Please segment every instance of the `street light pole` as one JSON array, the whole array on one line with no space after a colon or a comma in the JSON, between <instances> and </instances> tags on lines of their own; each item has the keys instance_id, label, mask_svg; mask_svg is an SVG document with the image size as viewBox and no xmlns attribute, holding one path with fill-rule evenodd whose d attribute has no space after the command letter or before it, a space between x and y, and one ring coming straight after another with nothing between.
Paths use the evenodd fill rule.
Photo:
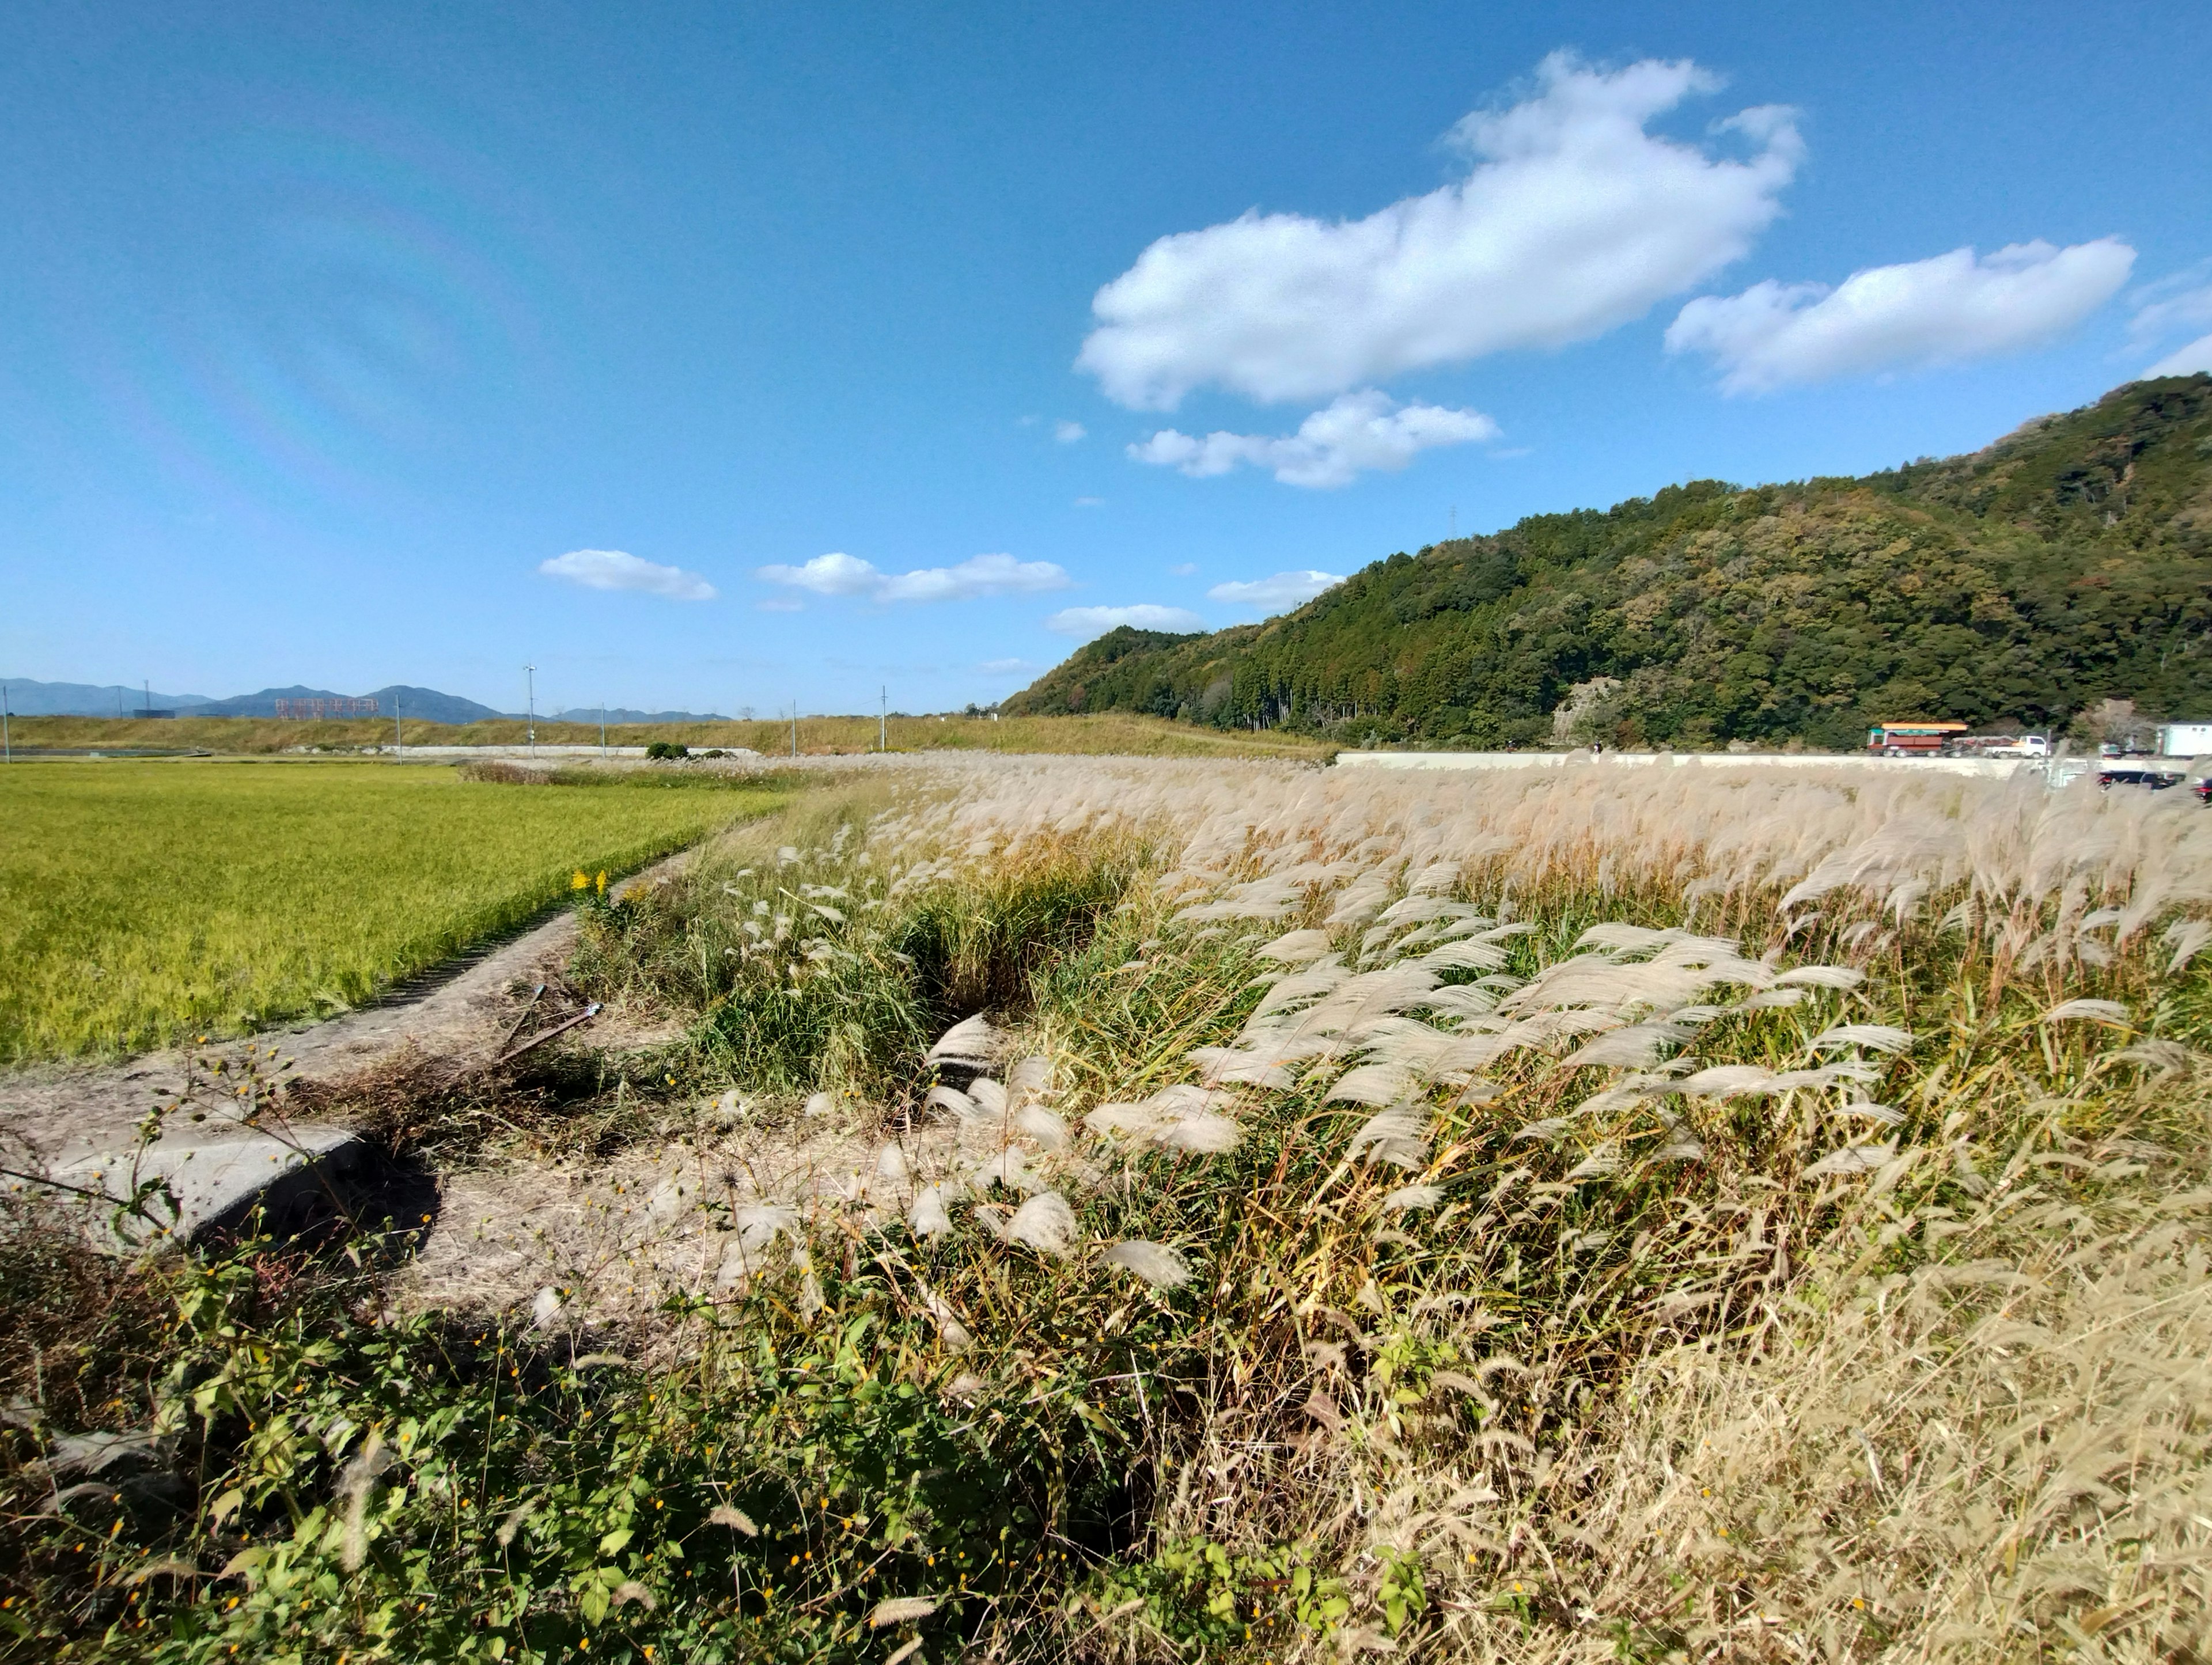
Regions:
<instances>
[{"instance_id":1,"label":"street light pole","mask_svg":"<svg viewBox=\"0 0 2212 1665\"><path fill-rule=\"evenodd\" d=\"M879 751L887 752L887 686L879 686Z\"/></svg>"},{"instance_id":2,"label":"street light pole","mask_svg":"<svg viewBox=\"0 0 2212 1665\"><path fill-rule=\"evenodd\" d=\"M531 755L534 759L535 749L534 720L534 665L526 665L526 741Z\"/></svg>"}]
</instances>

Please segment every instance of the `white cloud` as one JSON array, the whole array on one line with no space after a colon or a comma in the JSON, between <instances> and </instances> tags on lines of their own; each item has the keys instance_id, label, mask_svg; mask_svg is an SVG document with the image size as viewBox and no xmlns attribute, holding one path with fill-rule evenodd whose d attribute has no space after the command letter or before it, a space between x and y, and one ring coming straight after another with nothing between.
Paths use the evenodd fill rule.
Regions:
<instances>
[{"instance_id":1,"label":"white cloud","mask_svg":"<svg viewBox=\"0 0 2212 1665\"><path fill-rule=\"evenodd\" d=\"M796 599L783 597L769 597L757 600L754 604L756 610L766 612L785 613L802 611L805 605Z\"/></svg>"},{"instance_id":2,"label":"white cloud","mask_svg":"<svg viewBox=\"0 0 2212 1665\"><path fill-rule=\"evenodd\" d=\"M1054 423L1054 436L1056 441L1063 445L1079 443L1087 436L1087 430L1081 423L1070 420L1061 420Z\"/></svg>"},{"instance_id":3,"label":"white cloud","mask_svg":"<svg viewBox=\"0 0 2212 1665\"><path fill-rule=\"evenodd\" d=\"M1206 629L1204 620L1187 609L1150 604L1123 606L1085 606L1064 609L1045 620L1048 629L1087 641L1125 624L1141 629L1183 633L1201 632Z\"/></svg>"},{"instance_id":4,"label":"white cloud","mask_svg":"<svg viewBox=\"0 0 2212 1665\"><path fill-rule=\"evenodd\" d=\"M2142 374L2143 379L2212 373L2212 332L2183 347L2148 368Z\"/></svg>"},{"instance_id":5,"label":"white cloud","mask_svg":"<svg viewBox=\"0 0 2212 1665\"><path fill-rule=\"evenodd\" d=\"M1225 582L1211 587L1206 593L1212 599L1273 612L1295 608L1344 580L1342 576L1312 569L1280 572L1265 579L1239 582Z\"/></svg>"},{"instance_id":6,"label":"white cloud","mask_svg":"<svg viewBox=\"0 0 2212 1665\"><path fill-rule=\"evenodd\" d=\"M1073 580L1055 562L1019 562L1006 553L979 555L953 567L916 569L902 574L884 574L866 561L839 551L812 558L800 566L771 565L759 568L756 575L767 581L834 597L862 597L881 604L962 600L1002 594L1039 592L1069 587Z\"/></svg>"},{"instance_id":7,"label":"white cloud","mask_svg":"<svg viewBox=\"0 0 2212 1665\"><path fill-rule=\"evenodd\" d=\"M678 600L703 601L716 599L717 590L701 575L678 568L659 564L619 550L578 550L541 562L538 572L597 590L642 592Z\"/></svg>"},{"instance_id":8,"label":"white cloud","mask_svg":"<svg viewBox=\"0 0 2212 1665\"><path fill-rule=\"evenodd\" d=\"M2136 307L2129 329L2130 345L2136 350L2147 350L2156 343L2180 332L2199 331L2212 324L2212 283L2204 282L2212 261L2142 287L2130 298ZM2212 334L2205 334L2160 358L2141 373L2143 379L2212 371Z\"/></svg>"},{"instance_id":9,"label":"white cloud","mask_svg":"<svg viewBox=\"0 0 2212 1665\"><path fill-rule=\"evenodd\" d=\"M1608 74L1557 52L1539 65L1534 94L1517 106L1470 113L1451 131L1450 143L1474 160L1465 179L1351 222L1252 211L1232 222L1158 239L1093 299L1097 326L1077 360L1113 399L1129 407L1171 410L1188 391L1208 383L1267 402L1325 397L1407 371L1516 349L1557 347L1604 333L1740 258L1772 218L1803 154L1791 111L1760 106L1717 125L1715 132L1749 149L1740 160L1649 134L1646 124L1719 82L1691 62L1646 60Z\"/></svg>"},{"instance_id":10,"label":"white cloud","mask_svg":"<svg viewBox=\"0 0 2212 1665\"><path fill-rule=\"evenodd\" d=\"M1104 500L1099 496L1086 495L1076 497L1073 501L1073 506L1079 508L1097 508L1103 506Z\"/></svg>"},{"instance_id":11,"label":"white cloud","mask_svg":"<svg viewBox=\"0 0 2212 1665\"><path fill-rule=\"evenodd\" d=\"M1197 563L1185 562L1171 566L1167 569L1171 575L1184 577L1195 575L1199 570Z\"/></svg>"},{"instance_id":12,"label":"white cloud","mask_svg":"<svg viewBox=\"0 0 2212 1665\"><path fill-rule=\"evenodd\" d=\"M994 676L1012 676L1035 673L1047 667L1018 658L1006 658L982 662L975 667L980 672Z\"/></svg>"},{"instance_id":13,"label":"white cloud","mask_svg":"<svg viewBox=\"0 0 2212 1665\"><path fill-rule=\"evenodd\" d=\"M1754 393L1841 375L1942 365L1996 355L2039 343L2076 325L2123 285L2136 257L2132 248L2112 237L2062 249L2040 240L2007 246L1981 258L1969 246L1917 262L1863 270L1832 290L1819 283L1782 284L1769 279L1734 297L1702 297L1686 305L1666 334L1668 351L1711 353L1722 366L1724 392Z\"/></svg>"},{"instance_id":14,"label":"white cloud","mask_svg":"<svg viewBox=\"0 0 2212 1665\"><path fill-rule=\"evenodd\" d=\"M1200 438L1168 428L1127 448L1133 460L1175 468L1194 478L1225 474L1243 464L1271 469L1283 483L1310 488L1335 488L1350 483L1362 470L1401 471L1422 449L1498 438L1500 430L1492 419L1480 412L1422 404L1399 406L1381 392L1369 390L1345 395L1306 418L1295 434L1285 437L1238 434L1220 430Z\"/></svg>"}]
</instances>

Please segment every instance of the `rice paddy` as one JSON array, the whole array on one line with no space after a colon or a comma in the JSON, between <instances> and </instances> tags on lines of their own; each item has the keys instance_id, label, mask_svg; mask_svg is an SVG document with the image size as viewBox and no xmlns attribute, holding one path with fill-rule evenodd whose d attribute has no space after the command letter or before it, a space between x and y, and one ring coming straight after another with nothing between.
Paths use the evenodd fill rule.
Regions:
<instances>
[{"instance_id":1,"label":"rice paddy","mask_svg":"<svg viewBox=\"0 0 2212 1665\"><path fill-rule=\"evenodd\" d=\"M575 871L623 872L781 799L776 793L520 788L462 781L449 769L356 763L21 763L0 772L0 1060L18 1060L139 1050L191 1033L236 1030L360 1003L392 981L533 916L567 891Z\"/></svg>"},{"instance_id":2,"label":"rice paddy","mask_svg":"<svg viewBox=\"0 0 2212 1665\"><path fill-rule=\"evenodd\" d=\"M653 1121L540 1176L563 1200L541 1217L475 1209L438 1243L498 1251L504 1282L343 1271L276 1300L252 1262L215 1255L160 1273L183 1326L131 1375L114 1365L113 1425L169 1428L200 1501L169 1523L90 1498L66 1520L18 1529L31 1636L103 1659L305 1657L1117 1661L2164 1660L2212 1651L2212 818L2187 800L1948 777L1670 775L1625 792L1594 771L1451 778L1138 760L1002 763L872 781L720 842L669 885L587 911L576 977L684 1016ZM481 1171L510 1188L534 1157L520 1139Z\"/></svg>"}]
</instances>

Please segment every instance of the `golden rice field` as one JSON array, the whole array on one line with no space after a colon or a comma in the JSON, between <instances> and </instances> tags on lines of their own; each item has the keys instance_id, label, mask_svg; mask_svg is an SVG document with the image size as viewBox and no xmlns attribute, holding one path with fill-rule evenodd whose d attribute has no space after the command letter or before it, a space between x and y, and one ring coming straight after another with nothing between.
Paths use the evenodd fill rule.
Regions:
<instances>
[{"instance_id":1,"label":"golden rice field","mask_svg":"<svg viewBox=\"0 0 2212 1665\"><path fill-rule=\"evenodd\" d=\"M463 781L449 769L347 763L194 762L21 762L0 772L0 1060L125 1052L160 1044L188 1031L231 1030L359 1003L388 983L532 916L559 897L577 867L620 873L781 800L773 793L507 786Z\"/></svg>"}]
</instances>

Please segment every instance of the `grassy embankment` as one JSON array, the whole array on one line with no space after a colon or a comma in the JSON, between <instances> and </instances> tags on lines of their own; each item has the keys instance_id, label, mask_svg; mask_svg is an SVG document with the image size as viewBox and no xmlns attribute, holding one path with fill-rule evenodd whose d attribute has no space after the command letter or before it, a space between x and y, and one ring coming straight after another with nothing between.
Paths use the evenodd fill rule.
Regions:
<instances>
[{"instance_id":1,"label":"grassy embankment","mask_svg":"<svg viewBox=\"0 0 2212 1665\"><path fill-rule=\"evenodd\" d=\"M604 991L638 986L694 1014L692 1065L709 1077L856 1094L859 1137L915 1090L915 1046L949 1014L986 1003L1048 1069L936 1102L961 1137L938 1165L911 1139L878 1160L877 1213L832 1194L716 1211L744 1276L624 1328L581 1328L590 1280L635 1279L635 1265L550 1267L538 1314L392 1316L369 1278L222 1256L146 1274L48 1370L52 1425L9 1432L23 1656L151 1660L1324 1660L1373 1650L1434 1661L2186 1659L2209 1650L2212 1262L2212 991L2199 964L2212 836L2195 806L1972 781L1659 781L1633 797L1585 779L1416 780L1092 766L976 779L964 801L823 806L631 903L590 909L582 972ZM95 1486L41 1522L24 1463L74 1415L167 1432L175 1504ZM686 1202L607 1195L609 1215Z\"/></svg>"},{"instance_id":2,"label":"grassy embankment","mask_svg":"<svg viewBox=\"0 0 2212 1665\"><path fill-rule=\"evenodd\" d=\"M151 1047L185 1033L235 1030L359 1002L388 983L537 914L565 893L574 871L624 872L736 818L769 811L785 798L779 791L674 792L553 787L528 791L466 782L447 769L396 769L364 763L24 762L0 772L0 1060L117 1052Z\"/></svg>"},{"instance_id":3,"label":"grassy embankment","mask_svg":"<svg viewBox=\"0 0 2212 1665\"><path fill-rule=\"evenodd\" d=\"M902 752L952 750L1040 754L1324 758L1336 748L1303 737L1228 732L1124 713L1095 716L1012 718L895 717L888 724L890 748ZM171 720L40 717L14 720L14 741L18 747L92 750L199 749L230 755L272 753L308 746L329 748L389 745L394 735L391 720L279 721L272 719L186 718ZM769 756L787 754L793 739L788 722L734 722L609 726L605 737L611 745L635 746L665 740L697 749L743 747ZM798 723L798 750L804 756L848 755L876 750L879 727L874 717L803 717ZM453 726L404 720L401 732L405 745L520 745L527 731L520 720ZM598 744L601 735L597 725L539 721L536 738L543 744Z\"/></svg>"}]
</instances>

